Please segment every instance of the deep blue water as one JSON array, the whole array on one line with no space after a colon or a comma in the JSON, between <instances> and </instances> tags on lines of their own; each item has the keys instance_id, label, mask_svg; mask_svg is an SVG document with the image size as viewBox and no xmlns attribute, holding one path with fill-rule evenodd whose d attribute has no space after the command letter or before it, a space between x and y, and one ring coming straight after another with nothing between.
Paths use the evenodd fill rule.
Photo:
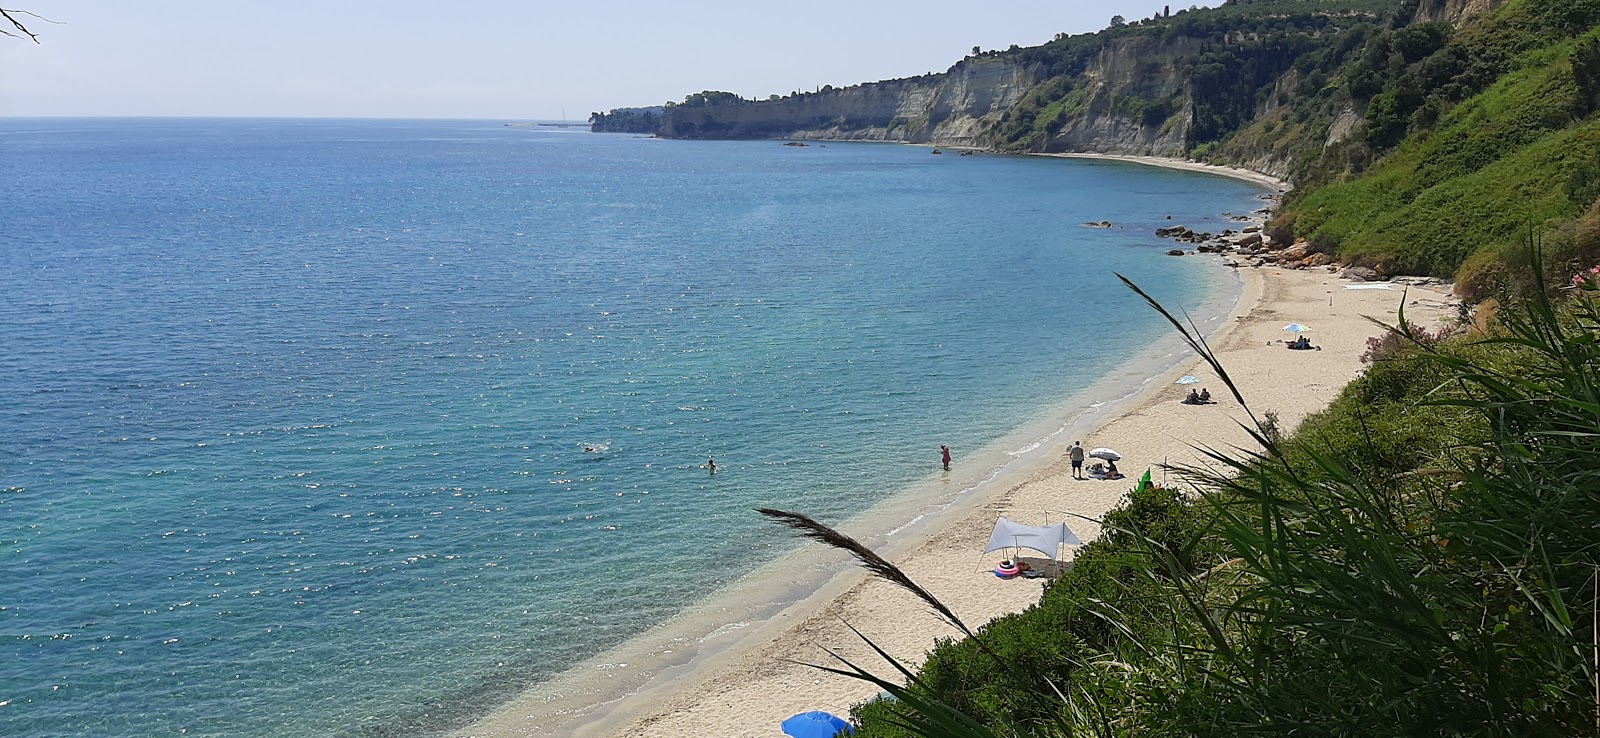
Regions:
<instances>
[{"instance_id":1,"label":"deep blue water","mask_svg":"<svg viewBox=\"0 0 1600 738\"><path fill-rule=\"evenodd\" d=\"M1120 270L1175 304L1197 305L1219 281L1195 260L1169 258L1151 228L1255 208L1252 186L1209 176L1095 162L930 154L927 149L873 144L784 147L774 142L676 142L465 121L0 120L0 527L0 736L296 736L424 734L506 699L505 685L527 686L663 620L728 581L710 560L772 557L794 545L749 510L774 505L837 521L935 473L940 442L963 452L991 443L1100 377L1163 327L1111 274ZM1078 224L1104 218L1128 227L1094 231ZM711 453L722 470L713 478L701 466Z\"/></svg>"}]
</instances>

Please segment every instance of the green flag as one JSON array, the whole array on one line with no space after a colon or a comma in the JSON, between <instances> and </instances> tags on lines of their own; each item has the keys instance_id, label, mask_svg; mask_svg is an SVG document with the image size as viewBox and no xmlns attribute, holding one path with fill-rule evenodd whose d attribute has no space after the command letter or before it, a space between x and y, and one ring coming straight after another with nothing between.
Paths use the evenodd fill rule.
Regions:
<instances>
[{"instance_id":1,"label":"green flag","mask_svg":"<svg viewBox=\"0 0 1600 738\"><path fill-rule=\"evenodd\" d=\"M1138 491L1143 491L1147 488L1153 486L1153 484L1150 470L1147 467L1147 469L1142 476L1139 481Z\"/></svg>"}]
</instances>

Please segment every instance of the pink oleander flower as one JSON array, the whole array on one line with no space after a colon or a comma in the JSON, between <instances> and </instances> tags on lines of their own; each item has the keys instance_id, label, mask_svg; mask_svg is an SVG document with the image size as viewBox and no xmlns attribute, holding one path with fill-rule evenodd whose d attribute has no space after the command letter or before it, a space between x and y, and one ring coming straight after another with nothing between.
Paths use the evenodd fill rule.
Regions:
<instances>
[{"instance_id":1,"label":"pink oleander flower","mask_svg":"<svg viewBox=\"0 0 1600 738\"><path fill-rule=\"evenodd\" d=\"M1587 270L1581 270L1573 276L1571 284L1572 288L1591 291L1600 290L1600 264Z\"/></svg>"}]
</instances>

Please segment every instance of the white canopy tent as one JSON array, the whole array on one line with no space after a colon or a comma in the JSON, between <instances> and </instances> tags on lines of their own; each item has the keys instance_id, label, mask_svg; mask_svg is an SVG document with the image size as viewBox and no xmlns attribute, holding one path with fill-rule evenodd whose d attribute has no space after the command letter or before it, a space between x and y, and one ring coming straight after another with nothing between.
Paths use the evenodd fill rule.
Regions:
<instances>
[{"instance_id":1,"label":"white canopy tent","mask_svg":"<svg viewBox=\"0 0 1600 738\"><path fill-rule=\"evenodd\" d=\"M984 554L1007 548L1026 548L1047 554L1053 560L1059 561L1059 549L1061 545L1082 545L1082 543L1064 522L1046 526L1030 526L1011 521L1004 517L1000 517L997 522L985 549Z\"/></svg>"}]
</instances>

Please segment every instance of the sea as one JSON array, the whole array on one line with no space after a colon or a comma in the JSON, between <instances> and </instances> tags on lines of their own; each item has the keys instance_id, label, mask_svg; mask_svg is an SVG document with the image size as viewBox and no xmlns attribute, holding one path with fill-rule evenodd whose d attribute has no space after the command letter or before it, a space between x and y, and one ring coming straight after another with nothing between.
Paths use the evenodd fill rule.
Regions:
<instances>
[{"instance_id":1,"label":"sea","mask_svg":"<svg viewBox=\"0 0 1600 738\"><path fill-rule=\"evenodd\" d=\"M1239 282L1214 256L1170 257L1153 228L1177 223L1214 231L1263 205L1259 186L1216 176L1104 161L977 155L889 144L676 141L498 121L226 119L0 119L0 736L429 736L447 733L693 607L801 543L753 511L774 506L838 525L906 494L946 503L1040 452L1105 399L1083 396L1173 331L1116 277L1122 274L1205 323L1231 307ZM940 444L953 448L953 471L940 469Z\"/></svg>"}]
</instances>

